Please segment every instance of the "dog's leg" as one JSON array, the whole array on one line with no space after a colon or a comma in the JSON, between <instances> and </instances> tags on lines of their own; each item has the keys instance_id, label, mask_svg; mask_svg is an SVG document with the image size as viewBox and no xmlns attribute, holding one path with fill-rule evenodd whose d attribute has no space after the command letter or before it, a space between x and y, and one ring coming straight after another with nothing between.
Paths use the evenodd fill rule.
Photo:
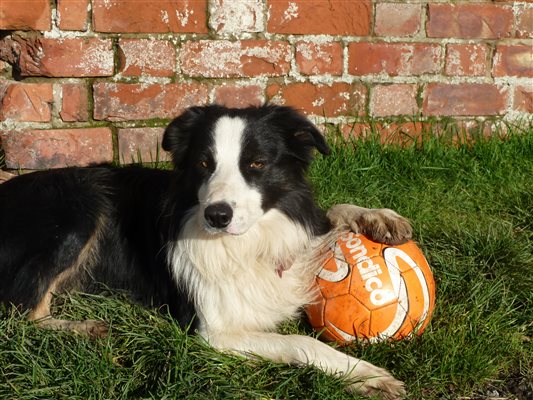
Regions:
<instances>
[{"instance_id":1,"label":"dog's leg","mask_svg":"<svg viewBox=\"0 0 533 400\"><path fill-rule=\"evenodd\" d=\"M49 312L42 315L32 312L30 314L29 319L35 322L40 328L69 331L89 336L94 338L107 336L108 331L108 327L106 323L99 321L93 320L73 321L53 318Z\"/></svg>"},{"instance_id":2,"label":"dog's leg","mask_svg":"<svg viewBox=\"0 0 533 400\"><path fill-rule=\"evenodd\" d=\"M92 337L103 337L107 335L108 329L107 324L100 321L90 320L76 321L72 321L53 318L50 310L53 294L58 285L64 278L61 273L58 278L52 283L41 300L30 312L28 318L36 323L40 327L48 329L54 329L71 331L82 334L86 334Z\"/></svg>"},{"instance_id":3,"label":"dog's leg","mask_svg":"<svg viewBox=\"0 0 533 400\"><path fill-rule=\"evenodd\" d=\"M102 220L99 220L91 236L80 250L71 266L66 269L53 278L41 292L44 293L36 305L30 310L29 319L36 322L37 326L50 329L66 330L88 335L92 337L103 337L107 335L108 327L104 322L92 320L74 321L52 318L50 310L54 292L55 293L71 289L76 286L76 282L83 278L84 270L90 267L97 259L97 250L101 232Z\"/></svg>"},{"instance_id":4,"label":"dog's leg","mask_svg":"<svg viewBox=\"0 0 533 400\"><path fill-rule=\"evenodd\" d=\"M412 229L409 221L395 212L389 209L370 209L347 204L342 204L331 207L326 214L334 226L340 227L344 226L350 229L356 233L361 233L367 236L374 241L394 245L403 243L411 239L412 235Z\"/></svg>"},{"instance_id":5,"label":"dog's leg","mask_svg":"<svg viewBox=\"0 0 533 400\"><path fill-rule=\"evenodd\" d=\"M226 334L209 337L209 342L215 347L224 351L236 352L249 357L258 356L277 362L300 365L312 365L328 373L339 376L346 380L348 390L368 396L377 395L384 399L390 400L401 399L406 395L403 383L397 380L385 370L362 360L344 354L313 338L299 335L284 335L273 333L254 332L231 335Z\"/></svg>"}]
</instances>

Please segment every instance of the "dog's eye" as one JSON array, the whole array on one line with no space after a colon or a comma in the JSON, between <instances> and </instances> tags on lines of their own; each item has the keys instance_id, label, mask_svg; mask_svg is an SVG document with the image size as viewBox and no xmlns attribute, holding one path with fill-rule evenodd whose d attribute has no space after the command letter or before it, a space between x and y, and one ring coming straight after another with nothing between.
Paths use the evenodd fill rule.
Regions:
<instances>
[{"instance_id":1,"label":"dog's eye","mask_svg":"<svg viewBox=\"0 0 533 400\"><path fill-rule=\"evenodd\" d=\"M249 168L257 170L262 169L265 167L265 164L261 162L253 162L249 164Z\"/></svg>"},{"instance_id":2,"label":"dog's eye","mask_svg":"<svg viewBox=\"0 0 533 400\"><path fill-rule=\"evenodd\" d=\"M203 169L205 169L209 168L209 163L207 161L203 160L198 163L198 166Z\"/></svg>"}]
</instances>

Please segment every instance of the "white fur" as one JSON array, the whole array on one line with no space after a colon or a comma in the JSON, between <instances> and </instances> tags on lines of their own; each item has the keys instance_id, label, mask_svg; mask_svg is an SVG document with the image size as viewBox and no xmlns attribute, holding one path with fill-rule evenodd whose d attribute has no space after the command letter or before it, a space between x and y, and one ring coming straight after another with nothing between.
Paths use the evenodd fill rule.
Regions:
<instances>
[{"instance_id":1,"label":"white fur","mask_svg":"<svg viewBox=\"0 0 533 400\"><path fill-rule=\"evenodd\" d=\"M185 223L171 254L174 273L178 283L183 284L194 293L194 302L200 317L202 334L209 337L212 332L216 333L224 331L256 331L273 330L281 321L294 317L299 307L310 300L310 287L317 268L303 262L295 262L296 259L311 260L313 254L309 234L300 226L293 223L283 214L276 210L270 210L245 233L238 236L221 233L214 235L202 229L194 216ZM278 271L281 267L285 270L280 278Z\"/></svg>"},{"instance_id":2,"label":"white fur","mask_svg":"<svg viewBox=\"0 0 533 400\"><path fill-rule=\"evenodd\" d=\"M201 207L198 213L198 218L203 218L203 212L208 205L225 201L233 210L233 217L230 224L222 230L228 233L238 235L246 232L255 221L263 215L261 204L261 195L259 191L247 184L239 168L245 122L239 118L222 117L217 122L214 129L214 143L212 151L216 167L210 179L200 187L198 196ZM209 231L216 232L216 229L209 227Z\"/></svg>"}]
</instances>

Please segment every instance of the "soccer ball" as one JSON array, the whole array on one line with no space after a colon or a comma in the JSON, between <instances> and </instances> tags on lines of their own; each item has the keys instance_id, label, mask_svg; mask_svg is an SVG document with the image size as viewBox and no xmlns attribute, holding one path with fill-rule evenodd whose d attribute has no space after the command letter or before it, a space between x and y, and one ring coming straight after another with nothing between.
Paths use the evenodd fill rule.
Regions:
<instances>
[{"instance_id":1,"label":"soccer ball","mask_svg":"<svg viewBox=\"0 0 533 400\"><path fill-rule=\"evenodd\" d=\"M421 250L411 241L401 245L393 246L374 242L362 235L351 232L343 233L328 254L325 263L316 278L317 292L317 300L306 307L306 312L313 327L323 339L345 344L361 339L376 342L388 339L401 339L417 334L421 334L429 322L435 304L435 284L431 270Z\"/></svg>"}]
</instances>

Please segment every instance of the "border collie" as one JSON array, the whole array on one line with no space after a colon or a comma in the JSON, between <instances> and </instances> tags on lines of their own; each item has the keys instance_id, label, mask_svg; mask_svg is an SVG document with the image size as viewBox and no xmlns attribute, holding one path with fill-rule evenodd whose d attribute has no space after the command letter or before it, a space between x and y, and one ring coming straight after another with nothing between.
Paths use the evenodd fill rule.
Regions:
<instances>
[{"instance_id":1,"label":"border collie","mask_svg":"<svg viewBox=\"0 0 533 400\"><path fill-rule=\"evenodd\" d=\"M232 109L214 105L189 108L166 128L162 145L172 156L174 171L107 167L69 168L31 173L11 179L0 186L0 302L28 310L28 317L42 327L106 335L106 325L96 321L69 321L52 318L50 308L53 294L69 290L96 291L99 283L130 293L133 299L149 306L165 305L182 326L196 331L217 349L292 364L311 364L328 373L344 377L350 390L367 395L378 394L387 399L401 398L405 393L403 385L384 370L364 361L346 355L311 337L275 333L278 323L297 315L301 307L313 299L312 283L319 268L324 246L337 234L334 225L346 225L381 242L398 243L410 238L411 228L406 220L389 209L368 209L347 205L335 206L328 215L316 206L305 174L315 149L326 156L329 149L321 134L308 119L291 108L271 105L241 109Z\"/></svg>"}]
</instances>

